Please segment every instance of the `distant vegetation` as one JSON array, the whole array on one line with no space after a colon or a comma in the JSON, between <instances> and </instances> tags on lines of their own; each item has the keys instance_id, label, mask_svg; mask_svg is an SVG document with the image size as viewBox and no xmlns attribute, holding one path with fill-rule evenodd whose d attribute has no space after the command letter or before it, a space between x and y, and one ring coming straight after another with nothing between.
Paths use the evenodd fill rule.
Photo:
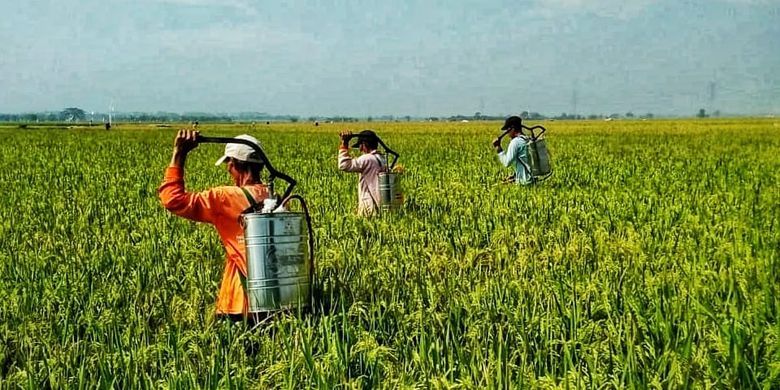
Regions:
<instances>
[{"instance_id":1,"label":"distant vegetation","mask_svg":"<svg viewBox=\"0 0 780 390\"><path fill-rule=\"evenodd\" d=\"M197 122L201 123L258 122L302 122L304 118L295 115L271 114L260 112L220 113L190 112L186 113L160 112L150 113L144 112L120 112L111 114L113 121L121 122L146 123ZM101 123L109 121L109 114L101 112L88 112L78 107L72 107L57 111L53 111L29 113L0 114L0 122L45 123L57 122L62 123ZM342 116L308 116L305 120L312 123L344 123L364 121L369 122L393 122L428 121L434 122L443 121L471 121L502 120L512 114L490 115L477 112L472 115L461 114L449 116L412 117L408 115L402 116L387 115L362 117ZM636 114L630 111L623 114L618 113L604 114L571 114L565 113L548 115L537 112L522 111L519 116L529 120L588 120L611 119L651 119L658 116L651 113ZM692 113L691 117L705 118L710 116L715 117L722 116L719 110L713 111L711 115L702 108L698 112Z\"/></svg>"},{"instance_id":2,"label":"distant vegetation","mask_svg":"<svg viewBox=\"0 0 780 390\"><path fill-rule=\"evenodd\" d=\"M183 113L161 112L150 113L144 112L119 112L111 114L113 120L123 122L236 122L259 121L296 121L299 117L287 115L273 115L264 113L248 112L227 114L223 113L207 113L197 112ZM45 112L14 114L0 114L0 121L11 122L90 122L99 123L108 121L109 114L101 112L90 113L78 108L73 107L64 109L58 112Z\"/></svg>"}]
</instances>

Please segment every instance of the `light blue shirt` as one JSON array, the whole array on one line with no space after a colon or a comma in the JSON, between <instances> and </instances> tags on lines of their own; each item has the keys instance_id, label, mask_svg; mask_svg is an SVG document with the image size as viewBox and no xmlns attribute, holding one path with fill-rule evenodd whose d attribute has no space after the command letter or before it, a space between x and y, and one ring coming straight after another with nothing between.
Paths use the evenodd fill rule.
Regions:
<instances>
[{"instance_id":1,"label":"light blue shirt","mask_svg":"<svg viewBox=\"0 0 780 390\"><path fill-rule=\"evenodd\" d=\"M519 135L512 139L506 149L498 154L499 161L506 167L512 166L515 171L515 184L532 184L532 177L530 171L530 166L527 146L530 141L527 136Z\"/></svg>"}]
</instances>

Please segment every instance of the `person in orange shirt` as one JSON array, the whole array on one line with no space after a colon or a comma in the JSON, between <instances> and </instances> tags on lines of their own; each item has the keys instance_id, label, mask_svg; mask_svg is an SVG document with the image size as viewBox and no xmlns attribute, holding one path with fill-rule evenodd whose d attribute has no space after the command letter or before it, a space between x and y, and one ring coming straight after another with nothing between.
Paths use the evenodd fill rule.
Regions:
<instances>
[{"instance_id":1,"label":"person in orange shirt","mask_svg":"<svg viewBox=\"0 0 780 390\"><path fill-rule=\"evenodd\" d=\"M216 228L226 252L226 260L216 304L216 313L218 317L226 317L235 321L245 320L248 309L246 286L247 268L243 235L243 230L239 223L239 216L251 208L250 198L258 204L270 196L268 187L262 183L260 175L264 164L253 148L242 144L226 144L224 156L216 162L217 166L225 164L234 182L234 186L219 186L200 192L185 192L184 169L187 154L197 147L197 138L200 132L193 130L180 130L175 138L172 159L165 171L163 182L158 191L163 206L175 215L198 222L210 223ZM259 142L253 137L248 135L241 135L235 138L248 140L260 146Z\"/></svg>"}]
</instances>

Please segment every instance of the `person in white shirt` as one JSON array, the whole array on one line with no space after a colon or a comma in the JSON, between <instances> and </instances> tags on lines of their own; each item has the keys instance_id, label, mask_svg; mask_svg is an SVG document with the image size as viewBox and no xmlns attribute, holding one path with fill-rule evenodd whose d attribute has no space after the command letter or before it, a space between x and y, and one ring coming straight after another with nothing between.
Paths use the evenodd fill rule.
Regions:
<instances>
[{"instance_id":1,"label":"person in white shirt","mask_svg":"<svg viewBox=\"0 0 780 390\"><path fill-rule=\"evenodd\" d=\"M531 176L528 148L529 138L522 134L522 119L517 116L512 116L507 118L502 129L507 132L511 140L505 152L501 146L501 137L495 139L492 144L498 154L499 161L506 167L512 166L515 170L513 180L514 184L524 185L533 184L532 174Z\"/></svg>"},{"instance_id":2,"label":"person in white shirt","mask_svg":"<svg viewBox=\"0 0 780 390\"><path fill-rule=\"evenodd\" d=\"M386 158L377 151L379 139L372 130L364 130L355 135L345 130L340 133L340 141L338 160L338 166L341 171L359 173L358 188L358 215L365 216L371 215L379 211L380 199L378 174L387 170ZM353 159L349 154L348 140L354 137L358 138L352 147L359 149L362 155Z\"/></svg>"}]
</instances>

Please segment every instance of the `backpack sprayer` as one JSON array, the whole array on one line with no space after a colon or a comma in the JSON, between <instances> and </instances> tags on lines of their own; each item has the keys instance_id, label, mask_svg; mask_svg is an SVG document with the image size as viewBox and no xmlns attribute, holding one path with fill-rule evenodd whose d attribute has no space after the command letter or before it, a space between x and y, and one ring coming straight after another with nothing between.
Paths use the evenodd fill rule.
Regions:
<instances>
[{"instance_id":1,"label":"backpack sprayer","mask_svg":"<svg viewBox=\"0 0 780 390\"><path fill-rule=\"evenodd\" d=\"M394 156L392 162L384 168L384 170L378 174L378 185L380 196L378 207L382 211L391 211L400 208L403 203L403 194L400 182L400 176L401 172L394 172L395 165L400 155L392 150L377 136L375 136L378 144L382 146L386 154ZM353 134L347 138L347 142L353 138L360 137L360 134Z\"/></svg>"},{"instance_id":2,"label":"backpack sprayer","mask_svg":"<svg viewBox=\"0 0 780 390\"><path fill-rule=\"evenodd\" d=\"M380 197L380 207L382 211L386 211L395 210L401 207L403 203L403 194L400 182L400 172L394 172L395 165L399 157L399 154L390 149L378 136L377 141L384 149L386 154L393 155L393 162L387 166L384 172L379 173L378 177Z\"/></svg>"},{"instance_id":3,"label":"backpack sprayer","mask_svg":"<svg viewBox=\"0 0 780 390\"><path fill-rule=\"evenodd\" d=\"M546 132L546 128L540 125L529 127L523 125L522 128L529 131L531 136L528 146L530 167L530 172L535 182L536 181L542 181L550 177L552 173L550 158L545 139L541 136ZM537 134L533 131L540 129L542 130Z\"/></svg>"},{"instance_id":4,"label":"backpack sprayer","mask_svg":"<svg viewBox=\"0 0 780 390\"><path fill-rule=\"evenodd\" d=\"M236 138L210 137L197 136L197 143L237 143L252 147L270 173L268 186L270 193L269 198L257 204L248 194L251 206L239 219L243 228L246 247L247 275L241 279L248 297L250 315L268 315L281 310L307 307L312 301L312 286L314 274L314 264L313 237L311 219L305 200L299 195L290 195L297 182L289 176L273 168L270 162L259 146L250 141ZM276 197L273 188L273 180L278 177L287 182L288 186L281 197ZM303 212L288 211L283 208L293 199L299 202ZM308 238L308 245L304 245L304 236Z\"/></svg>"},{"instance_id":5,"label":"backpack sprayer","mask_svg":"<svg viewBox=\"0 0 780 390\"><path fill-rule=\"evenodd\" d=\"M526 171L531 175L533 182L537 182L542 181L548 178L552 175L549 152L545 140L542 136L547 129L540 125L529 127L521 125L520 133L524 135L523 130L524 129L530 132L529 141L527 145L529 158L528 164L520 160ZM510 128L500 135L499 140L507 134L513 129ZM537 134L534 130L542 130Z\"/></svg>"}]
</instances>

